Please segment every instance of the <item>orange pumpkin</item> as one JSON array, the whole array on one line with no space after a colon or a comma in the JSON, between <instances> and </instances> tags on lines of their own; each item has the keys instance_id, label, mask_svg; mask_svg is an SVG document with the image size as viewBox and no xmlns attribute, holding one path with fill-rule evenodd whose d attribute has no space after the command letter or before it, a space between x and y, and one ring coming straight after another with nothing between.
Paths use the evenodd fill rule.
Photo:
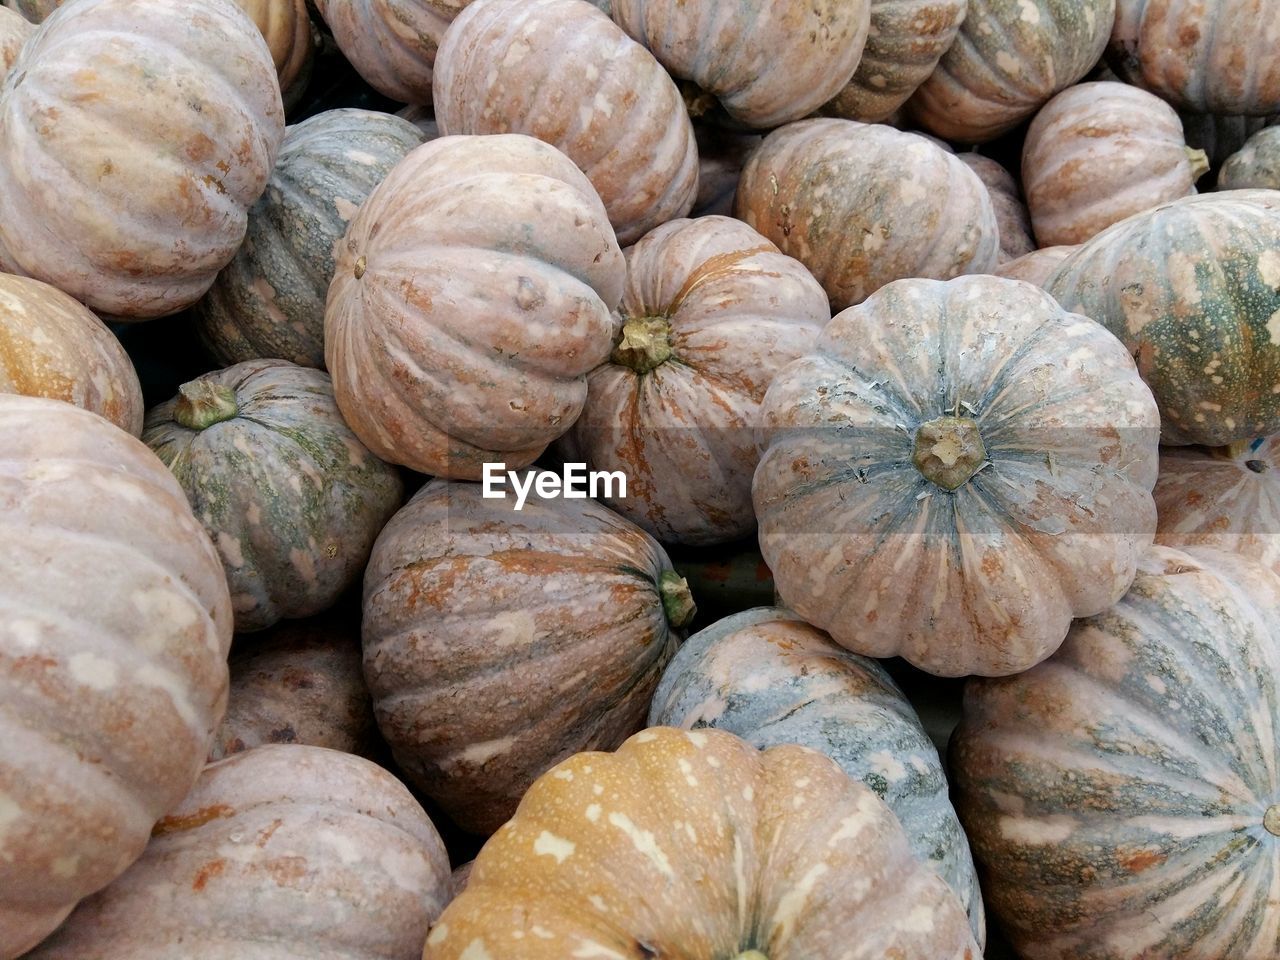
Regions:
<instances>
[{"instance_id":1,"label":"orange pumpkin","mask_svg":"<svg viewBox=\"0 0 1280 960\"><path fill-rule=\"evenodd\" d=\"M305 0L236 0L258 27L268 45L277 73L285 107L290 110L301 98L311 77L315 48L311 21Z\"/></svg>"}]
</instances>

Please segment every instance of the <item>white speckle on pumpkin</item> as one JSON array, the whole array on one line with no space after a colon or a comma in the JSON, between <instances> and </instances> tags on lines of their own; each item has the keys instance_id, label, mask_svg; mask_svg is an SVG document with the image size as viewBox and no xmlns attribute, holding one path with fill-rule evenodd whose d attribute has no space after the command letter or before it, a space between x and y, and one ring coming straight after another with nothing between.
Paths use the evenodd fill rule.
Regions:
<instances>
[{"instance_id":1,"label":"white speckle on pumpkin","mask_svg":"<svg viewBox=\"0 0 1280 960\"><path fill-rule=\"evenodd\" d=\"M640 829L627 815L615 812L608 815L608 822L627 836L637 851L649 858L664 875L673 878L675 874L670 862L665 853L658 844L652 832Z\"/></svg>"},{"instance_id":2,"label":"white speckle on pumpkin","mask_svg":"<svg viewBox=\"0 0 1280 960\"><path fill-rule=\"evenodd\" d=\"M1020 75L1021 71L1021 65L1018 59L1001 49L997 54L995 59L997 67L1006 73L1016 77Z\"/></svg>"},{"instance_id":3,"label":"white speckle on pumpkin","mask_svg":"<svg viewBox=\"0 0 1280 960\"><path fill-rule=\"evenodd\" d=\"M444 923L440 923L432 928L427 938L427 944L434 946L444 942L447 939L449 930L448 925Z\"/></svg>"},{"instance_id":4,"label":"white speckle on pumpkin","mask_svg":"<svg viewBox=\"0 0 1280 960\"><path fill-rule=\"evenodd\" d=\"M23 817L24 810L12 797L0 792L0 839L4 838L8 829Z\"/></svg>"},{"instance_id":5,"label":"white speckle on pumpkin","mask_svg":"<svg viewBox=\"0 0 1280 960\"><path fill-rule=\"evenodd\" d=\"M107 690L116 686L119 678L119 669L117 663L90 652L80 652L69 657L68 666L71 676L77 683L95 690Z\"/></svg>"},{"instance_id":6,"label":"white speckle on pumpkin","mask_svg":"<svg viewBox=\"0 0 1280 960\"><path fill-rule=\"evenodd\" d=\"M508 752L515 742L515 737L510 736L502 738L470 744L455 754L455 759L452 764L447 759L441 766L447 766L465 764L480 766L497 755Z\"/></svg>"},{"instance_id":7,"label":"white speckle on pumpkin","mask_svg":"<svg viewBox=\"0 0 1280 960\"><path fill-rule=\"evenodd\" d=\"M322 829L317 832L316 837L318 841L333 850L343 864L354 864L362 858L359 846L349 835L330 829Z\"/></svg>"},{"instance_id":8,"label":"white speckle on pumpkin","mask_svg":"<svg viewBox=\"0 0 1280 960\"><path fill-rule=\"evenodd\" d=\"M594 894L588 897L588 902L598 911L603 912L607 912L607 905L603 898L598 895Z\"/></svg>"},{"instance_id":9,"label":"white speckle on pumpkin","mask_svg":"<svg viewBox=\"0 0 1280 960\"><path fill-rule=\"evenodd\" d=\"M657 735L651 731L645 730L635 735L634 741L641 744L651 742L657 739Z\"/></svg>"},{"instance_id":10,"label":"white speckle on pumpkin","mask_svg":"<svg viewBox=\"0 0 1280 960\"><path fill-rule=\"evenodd\" d=\"M591 958L600 958L600 960L626 960L625 956L595 941L585 940L581 946L572 952L571 956L575 958L582 958L582 960L591 960Z\"/></svg>"},{"instance_id":11,"label":"white speckle on pumpkin","mask_svg":"<svg viewBox=\"0 0 1280 960\"><path fill-rule=\"evenodd\" d=\"M1155 675L1147 675L1145 679L1149 687L1156 693L1163 696L1167 691L1167 686L1161 678Z\"/></svg>"},{"instance_id":12,"label":"white speckle on pumpkin","mask_svg":"<svg viewBox=\"0 0 1280 960\"><path fill-rule=\"evenodd\" d=\"M1040 12L1033 0L1018 0L1019 9L1020 9L1019 19L1030 25L1038 25L1040 22Z\"/></svg>"},{"instance_id":13,"label":"white speckle on pumpkin","mask_svg":"<svg viewBox=\"0 0 1280 960\"><path fill-rule=\"evenodd\" d=\"M906 777L907 773L906 766L886 749L872 754L868 758L872 771L882 776L891 783L898 783Z\"/></svg>"},{"instance_id":14,"label":"white speckle on pumpkin","mask_svg":"<svg viewBox=\"0 0 1280 960\"><path fill-rule=\"evenodd\" d=\"M136 671L135 678L140 684L158 689L168 696L175 710L186 724L193 727L203 729L203 725L199 720L190 698L186 684L173 672L155 664L145 664Z\"/></svg>"},{"instance_id":15,"label":"white speckle on pumpkin","mask_svg":"<svg viewBox=\"0 0 1280 960\"><path fill-rule=\"evenodd\" d=\"M7 625L8 633L18 646L27 649L39 646L41 633L40 624L36 621L24 618L10 621Z\"/></svg>"},{"instance_id":16,"label":"white speckle on pumpkin","mask_svg":"<svg viewBox=\"0 0 1280 960\"><path fill-rule=\"evenodd\" d=\"M593 803L586 807L585 811L585 815L588 821L592 823L598 822L602 809L599 804Z\"/></svg>"},{"instance_id":17,"label":"white speckle on pumpkin","mask_svg":"<svg viewBox=\"0 0 1280 960\"><path fill-rule=\"evenodd\" d=\"M1068 816L1053 816L1041 818L1032 818L1005 816L999 819L998 826L1003 838L1012 842L1036 845L1043 845L1063 842L1072 836L1078 824Z\"/></svg>"},{"instance_id":18,"label":"white speckle on pumpkin","mask_svg":"<svg viewBox=\"0 0 1280 960\"><path fill-rule=\"evenodd\" d=\"M603 794L604 790L603 786L599 784L595 784L592 788L593 795L599 796Z\"/></svg>"},{"instance_id":19,"label":"white speckle on pumpkin","mask_svg":"<svg viewBox=\"0 0 1280 960\"><path fill-rule=\"evenodd\" d=\"M686 731L686 735L690 743L696 748L701 749L706 746L708 739L706 734L698 731Z\"/></svg>"},{"instance_id":20,"label":"white speckle on pumpkin","mask_svg":"<svg viewBox=\"0 0 1280 960\"><path fill-rule=\"evenodd\" d=\"M813 865L800 880L798 884L781 897L772 919L772 925L775 929L772 938L775 942L784 942L791 926L804 909L806 902L818 879L830 870L824 862Z\"/></svg>"},{"instance_id":21,"label":"white speckle on pumpkin","mask_svg":"<svg viewBox=\"0 0 1280 960\"><path fill-rule=\"evenodd\" d=\"M51 862L51 874L55 877L64 879L73 877L78 874L81 857L78 853L54 858Z\"/></svg>"},{"instance_id":22,"label":"white speckle on pumpkin","mask_svg":"<svg viewBox=\"0 0 1280 960\"><path fill-rule=\"evenodd\" d=\"M752 785L746 785L742 791L742 796L745 801L750 802L754 800L754 791Z\"/></svg>"},{"instance_id":23,"label":"white speckle on pumpkin","mask_svg":"<svg viewBox=\"0 0 1280 960\"><path fill-rule=\"evenodd\" d=\"M901 921L900 928L913 933L928 933L934 929L934 911L928 905L920 904L913 907Z\"/></svg>"},{"instance_id":24,"label":"white speckle on pumpkin","mask_svg":"<svg viewBox=\"0 0 1280 960\"><path fill-rule=\"evenodd\" d=\"M1267 329L1271 342L1276 345L1280 345L1280 310L1278 310L1269 317L1267 324Z\"/></svg>"},{"instance_id":25,"label":"white speckle on pumpkin","mask_svg":"<svg viewBox=\"0 0 1280 960\"><path fill-rule=\"evenodd\" d=\"M1258 272L1264 283L1273 288L1280 289L1280 251L1268 248L1258 257Z\"/></svg>"},{"instance_id":26,"label":"white speckle on pumpkin","mask_svg":"<svg viewBox=\"0 0 1280 960\"><path fill-rule=\"evenodd\" d=\"M261 508L257 502L251 502L246 511L246 518L251 525L259 525L261 522Z\"/></svg>"},{"instance_id":27,"label":"white speckle on pumpkin","mask_svg":"<svg viewBox=\"0 0 1280 960\"><path fill-rule=\"evenodd\" d=\"M340 218L343 222L349 222L359 210L359 206L346 199L341 197L334 198L334 206Z\"/></svg>"},{"instance_id":28,"label":"white speckle on pumpkin","mask_svg":"<svg viewBox=\"0 0 1280 960\"><path fill-rule=\"evenodd\" d=\"M906 204L914 204L928 198L928 192L923 186L913 179L904 179L899 183L898 192L899 199Z\"/></svg>"},{"instance_id":29,"label":"white speckle on pumpkin","mask_svg":"<svg viewBox=\"0 0 1280 960\"><path fill-rule=\"evenodd\" d=\"M1196 275L1197 260L1187 254L1180 252L1175 252L1168 257L1168 274L1173 292L1178 299L1189 306L1195 306L1201 303L1202 298Z\"/></svg>"},{"instance_id":30,"label":"white speckle on pumpkin","mask_svg":"<svg viewBox=\"0 0 1280 960\"><path fill-rule=\"evenodd\" d=\"M303 579L310 583L315 583L316 575L313 558L310 554L297 548L292 548L289 557L290 563Z\"/></svg>"},{"instance_id":31,"label":"white speckle on pumpkin","mask_svg":"<svg viewBox=\"0 0 1280 960\"><path fill-rule=\"evenodd\" d=\"M492 634L494 643L500 647L527 646L532 643L536 635L536 624L533 616L526 611L519 610L499 613L491 618L485 629Z\"/></svg>"},{"instance_id":32,"label":"white speckle on pumpkin","mask_svg":"<svg viewBox=\"0 0 1280 960\"><path fill-rule=\"evenodd\" d=\"M553 771L553 778L564 781L572 781L574 778L574 774L572 770L566 769Z\"/></svg>"},{"instance_id":33,"label":"white speckle on pumpkin","mask_svg":"<svg viewBox=\"0 0 1280 960\"><path fill-rule=\"evenodd\" d=\"M678 760L678 766L685 779L686 783L691 787L696 787L698 782L692 771L692 765L686 760L682 758Z\"/></svg>"},{"instance_id":34,"label":"white speckle on pumpkin","mask_svg":"<svg viewBox=\"0 0 1280 960\"><path fill-rule=\"evenodd\" d=\"M239 538L231 536L224 531L218 531L216 538L216 544L220 554L226 564L234 569L238 569L244 566L245 561Z\"/></svg>"},{"instance_id":35,"label":"white speckle on pumpkin","mask_svg":"<svg viewBox=\"0 0 1280 960\"><path fill-rule=\"evenodd\" d=\"M487 949L485 942L482 939L478 938L471 941L459 956L459 960L494 960Z\"/></svg>"},{"instance_id":36,"label":"white speckle on pumpkin","mask_svg":"<svg viewBox=\"0 0 1280 960\"><path fill-rule=\"evenodd\" d=\"M534 936L546 940L554 939L554 934L546 928L540 925L535 925L531 927L530 931Z\"/></svg>"},{"instance_id":37,"label":"white speckle on pumpkin","mask_svg":"<svg viewBox=\"0 0 1280 960\"><path fill-rule=\"evenodd\" d=\"M535 840L533 846L534 854L541 856L553 856L558 864L562 864L574 852L577 846L572 842L543 830Z\"/></svg>"}]
</instances>

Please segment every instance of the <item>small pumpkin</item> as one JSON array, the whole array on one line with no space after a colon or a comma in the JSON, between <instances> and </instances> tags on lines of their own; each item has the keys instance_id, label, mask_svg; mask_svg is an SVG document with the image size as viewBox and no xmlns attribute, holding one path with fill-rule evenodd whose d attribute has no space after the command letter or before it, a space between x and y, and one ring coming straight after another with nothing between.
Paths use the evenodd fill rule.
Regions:
<instances>
[{"instance_id":1,"label":"small pumpkin","mask_svg":"<svg viewBox=\"0 0 1280 960\"><path fill-rule=\"evenodd\" d=\"M999 162L971 151L957 154L957 158L972 170L984 184L991 198L997 221L1000 241L1000 250L997 266L1026 255L1037 248L1032 234L1030 217L1016 179Z\"/></svg>"},{"instance_id":2,"label":"small pumpkin","mask_svg":"<svg viewBox=\"0 0 1280 960\"><path fill-rule=\"evenodd\" d=\"M18 13L4 6L0 11L0 82L2 82L19 55L23 45L34 31L34 27Z\"/></svg>"},{"instance_id":3,"label":"small pumpkin","mask_svg":"<svg viewBox=\"0 0 1280 960\"><path fill-rule=\"evenodd\" d=\"M1218 190L1227 190L1257 188L1274 190L1280 188L1280 127L1265 127L1251 137L1239 151L1232 154L1224 163L1218 175Z\"/></svg>"},{"instance_id":4,"label":"small pumpkin","mask_svg":"<svg viewBox=\"0 0 1280 960\"><path fill-rule=\"evenodd\" d=\"M258 27L268 45L277 74L286 111L293 109L302 99L311 76L315 52L315 42L306 0L236 0Z\"/></svg>"},{"instance_id":5,"label":"small pumpkin","mask_svg":"<svg viewBox=\"0 0 1280 960\"><path fill-rule=\"evenodd\" d=\"M1043 248L997 266L993 272L997 276L1028 282L1043 289L1065 259L1078 249L1078 245L1064 245Z\"/></svg>"}]
</instances>

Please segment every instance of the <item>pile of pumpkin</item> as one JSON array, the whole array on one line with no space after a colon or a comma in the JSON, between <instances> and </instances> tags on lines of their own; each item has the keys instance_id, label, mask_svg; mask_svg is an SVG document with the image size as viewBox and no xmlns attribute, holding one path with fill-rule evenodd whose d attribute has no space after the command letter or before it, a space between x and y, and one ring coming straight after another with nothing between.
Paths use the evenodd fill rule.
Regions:
<instances>
[{"instance_id":1,"label":"pile of pumpkin","mask_svg":"<svg viewBox=\"0 0 1280 960\"><path fill-rule=\"evenodd\" d=\"M985 908L1024 960L1259 960L1280 956L1280 132L1280 4L1267 0L316 0L6 0L0 20L0 960L393 960L978 958L987 942ZM565 461L626 477L626 495L557 499L534 483ZM535 489L521 509L477 483L495 462Z\"/></svg>"}]
</instances>

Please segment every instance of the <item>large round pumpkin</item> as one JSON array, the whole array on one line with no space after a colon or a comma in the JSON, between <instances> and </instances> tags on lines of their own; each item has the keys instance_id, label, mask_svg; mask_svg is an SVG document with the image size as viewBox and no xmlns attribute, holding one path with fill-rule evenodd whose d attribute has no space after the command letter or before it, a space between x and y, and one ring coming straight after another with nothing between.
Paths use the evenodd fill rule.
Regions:
<instances>
[{"instance_id":1,"label":"large round pumpkin","mask_svg":"<svg viewBox=\"0 0 1280 960\"><path fill-rule=\"evenodd\" d=\"M808 271L743 222L721 216L666 223L627 250L628 281L615 318L614 348L609 361L590 374L584 412L560 446L567 461L584 462L590 470L622 471L628 487L603 501L663 541L702 544L727 542L749 535L756 526L749 487L758 458L755 437L760 401L778 369L808 351L830 316L826 295Z\"/></svg>"},{"instance_id":2,"label":"large round pumpkin","mask_svg":"<svg viewBox=\"0 0 1280 960\"><path fill-rule=\"evenodd\" d=\"M765 395L761 440L765 450L753 486L762 552L774 574L782 603L856 653L877 657L899 656L938 676L999 675L1023 671L1048 656L1062 641L1073 618L1103 611L1123 595L1154 535L1158 419L1155 404L1122 345L1099 324L1063 310L1044 292L1018 281L982 276L949 281L905 280L831 320L812 354L784 368Z\"/></svg>"},{"instance_id":3,"label":"large round pumpkin","mask_svg":"<svg viewBox=\"0 0 1280 960\"><path fill-rule=\"evenodd\" d=\"M34 27L18 13L7 8L0 8L0 82L2 82L19 55L23 45L34 31Z\"/></svg>"},{"instance_id":4,"label":"large round pumpkin","mask_svg":"<svg viewBox=\"0 0 1280 960\"><path fill-rule=\"evenodd\" d=\"M626 267L603 206L586 177L556 149L525 135L442 137L411 152L370 196L350 225L342 243L326 310L326 358L340 408L355 433L381 458L430 474L479 479L485 462L503 461L511 470L529 464L577 419L587 394L586 375L608 357L613 326L609 313L621 297Z\"/></svg>"},{"instance_id":5,"label":"large round pumpkin","mask_svg":"<svg viewBox=\"0 0 1280 960\"><path fill-rule=\"evenodd\" d=\"M972 170L987 188L997 220L1000 244L999 263L1005 263L1026 255L1037 248L1032 234L1030 218L1018 184L1013 175L998 162L975 152L969 151L956 154L957 158Z\"/></svg>"},{"instance_id":6,"label":"large round pumpkin","mask_svg":"<svg viewBox=\"0 0 1280 960\"><path fill-rule=\"evenodd\" d=\"M1267 127L1254 134L1238 152L1232 154L1224 163L1219 173L1218 189L1225 190L1257 188L1274 190L1280 188L1280 127Z\"/></svg>"},{"instance_id":7,"label":"large round pumpkin","mask_svg":"<svg viewBox=\"0 0 1280 960\"><path fill-rule=\"evenodd\" d=\"M988 904L1022 956L1039 960L1130 960L1141 957L1186 960L1263 960L1280 954L1280 907L1275 898L1276 845L1280 842L1280 786L1276 767L1280 661L1280 577L1250 560L1216 552L1186 553L1157 546L1144 561L1132 590L1112 611L1078 622L1055 657L1024 675L994 681L971 681L950 757L958 791L958 808L985 874Z\"/></svg>"},{"instance_id":8,"label":"large round pumpkin","mask_svg":"<svg viewBox=\"0 0 1280 960\"><path fill-rule=\"evenodd\" d=\"M1219 445L1280 432L1280 191L1233 191L1177 200L1118 223L1086 243L1064 261L1046 289L1065 307L1102 322L1126 344L1160 405L1163 443Z\"/></svg>"},{"instance_id":9,"label":"large round pumpkin","mask_svg":"<svg viewBox=\"0 0 1280 960\"><path fill-rule=\"evenodd\" d=\"M415 125L392 115L357 109L341 109L323 112L287 129L279 158L264 194L250 211L245 242L195 309L196 330L207 349L220 363L231 364L258 358L277 358L312 367L324 366L324 308L340 243L349 223L365 199L398 162L425 139Z\"/></svg>"},{"instance_id":10,"label":"large round pumpkin","mask_svg":"<svg viewBox=\"0 0 1280 960\"><path fill-rule=\"evenodd\" d=\"M688 215L697 193L698 159L693 130L676 85L650 53L627 37L609 17L584 0L476 0L458 17L441 46L435 72L434 111L442 134L523 133L558 147L585 172L603 202L620 243L628 245L665 221Z\"/></svg>"},{"instance_id":11,"label":"large round pumpkin","mask_svg":"<svg viewBox=\"0 0 1280 960\"><path fill-rule=\"evenodd\" d=\"M153 960L180 957L189 960L281 960L287 957L341 958L345 960L412 960L419 955L429 927L451 894L449 863L436 829L406 788L385 770L360 758L317 747L266 745L206 767L194 789L176 810L159 822L144 856L106 890L85 902L47 943L30 955L30 960Z\"/></svg>"},{"instance_id":12,"label":"large round pumpkin","mask_svg":"<svg viewBox=\"0 0 1280 960\"><path fill-rule=\"evenodd\" d=\"M57 927L80 899L104 887L140 856L154 823L181 800L195 780L225 705L232 613L222 566L175 480L139 441L95 414L55 400L0 394L0 734L0 959L18 958Z\"/></svg>"},{"instance_id":13,"label":"large round pumpkin","mask_svg":"<svg viewBox=\"0 0 1280 960\"><path fill-rule=\"evenodd\" d=\"M365 578L363 634L366 672L380 729L406 776L467 831L490 833L510 816L523 792L544 770L578 750L615 747L641 725L659 675L694 610L686 587L661 547L642 530L593 500L529 498L518 511L511 500L486 498L480 485L436 480L426 485L391 521L377 541Z\"/></svg>"},{"instance_id":14,"label":"large round pumpkin","mask_svg":"<svg viewBox=\"0 0 1280 960\"><path fill-rule=\"evenodd\" d=\"M276 69L285 108L290 110L302 99L311 76L315 50L315 44L306 0L236 0L258 27L267 43Z\"/></svg>"},{"instance_id":15,"label":"large round pumpkin","mask_svg":"<svg viewBox=\"0 0 1280 960\"><path fill-rule=\"evenodd\" d=\"M278 82L267 46L256 26L232 0L78 0L47 19L31 39L0 92L0 269L43 279L96 309L129 320L173 313L198 300L244 238L247 210L263 192L285 128Z\"/></svg>"}]
</instances>

